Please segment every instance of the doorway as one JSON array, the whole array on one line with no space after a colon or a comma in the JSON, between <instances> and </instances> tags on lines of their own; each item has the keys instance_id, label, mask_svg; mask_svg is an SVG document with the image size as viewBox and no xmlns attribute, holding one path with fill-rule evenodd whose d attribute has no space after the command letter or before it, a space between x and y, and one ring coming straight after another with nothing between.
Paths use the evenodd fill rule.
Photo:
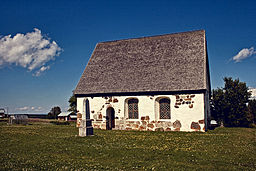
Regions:
<instances>
[{"instance_id":1,"label":"doorway","mask_svg":"<svg viewBox=\"0 0 256 171\"><path fill-rule=\"evenodd\" d=\"M106 111L106 129L108 130L112 130L112 128L115 128L115 112L113 108L111 107L109 107Z\"/></svg>"}]
</instances>

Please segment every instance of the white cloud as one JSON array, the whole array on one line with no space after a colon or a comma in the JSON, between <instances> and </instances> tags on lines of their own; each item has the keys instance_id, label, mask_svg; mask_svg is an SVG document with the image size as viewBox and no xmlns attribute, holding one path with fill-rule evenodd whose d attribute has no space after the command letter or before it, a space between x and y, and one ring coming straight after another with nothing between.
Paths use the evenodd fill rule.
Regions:
<instances>
[{"instance_id":1,"label":"white cloud","mask_svg":"<svg viewBox=\"0 0 256 171\"><path fill-rule=\"evenodd\" d=\"M43 66L39 69L39 70L35 72L36 73L32 75L36 76L40 76L42 72L46 71L46 70L50 69L50 66L45 66L47 67Z\"/></svg>"},{"instance_id":2,"label":"white cloud","mask_svg":"<svg viewBox=\"0 0 256 171\"><path fill-rule=\"evenodd\" d=\"M255 52L254 47L250 47L252 48L247 49L249 48L245 48L241 50L238 54L231 58L236 62L240 62L245 59L255 54L256 54L256 50Z\"/></svg>"},{"instance_id":3,"label":"white cloud","mask_svg":"<svg viewBox=\"0 0 256 171\"><path fill-rule=\"evenodd\" d=\"M43 108L42 107L38 107L33 110L36 112L42 112L43 110Z\"/></svg>"},{"instance_id":4,"label":"white cloud","mask_svg":"<svg viewBox=\"0 0 256 171\"><path fill-rule=\"evenodd\" d=\"M22 107L16 108L16 111L22 111L35 112L39 112L43 110L43 108L41 107L37 107L33 106L29 107L30 106L26 106Z\"/></svg>"},{"instance_id":5,"label":"white cloud","mask_svg":"<svg viewBox=\"0 0 256 171\"><path fill-rule=\"evenodd\" d=\"M23 107L18 108L16 109L22 111L26 111L31 108L27 106L25 106Z\"/></svg>"},{"instance_id":6,"label":"white cloud","mask_svg":"<svg viewBox=\"0 0 256 171\"><path fill-rule=\"evenodd\" d=\"M59 47L55 41L51 41L49 38L42 36L40 29L35 28L33 32L31 32L24 34L19 33L12 37L9 35L0 37L0 66L6 64L14 64L26 68L30 71L40 68L39 70L39 74L35 74L37 77L42 72L50 68L43 66L51 60L55 60L55 56L59 55L62 49Z\"/></svg>"}]
</instances>

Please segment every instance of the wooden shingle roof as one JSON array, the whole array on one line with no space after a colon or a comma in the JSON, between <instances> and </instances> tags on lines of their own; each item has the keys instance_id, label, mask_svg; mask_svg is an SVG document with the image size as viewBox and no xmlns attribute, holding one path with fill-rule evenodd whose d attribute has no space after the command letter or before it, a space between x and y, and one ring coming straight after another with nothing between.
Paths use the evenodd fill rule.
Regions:
<instances>
[{"instance_id":1,"label":"wooden shingle roof","mask_svg":"<svg viewBox=\"0 0 256 171\"><path fill-rule=\"evenodd\" d=\"M140 38L129 39L98 43L86 67L74 92L77 95L85 95L103 93L145 92L149 92L151 91L158 92L191 90L206 90L208 87L209 76L205 35L205 30L198 30L200 31L195 31Z\"/></svg>"}]
</instances>

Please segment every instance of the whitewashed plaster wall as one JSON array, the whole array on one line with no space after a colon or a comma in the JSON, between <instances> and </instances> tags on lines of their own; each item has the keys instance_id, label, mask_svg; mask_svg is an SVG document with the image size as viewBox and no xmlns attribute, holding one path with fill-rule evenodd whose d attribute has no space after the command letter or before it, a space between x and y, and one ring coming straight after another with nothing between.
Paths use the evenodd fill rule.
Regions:
<instances>
[{"instance_id":1,"label":"whitewashed plaster wall","mask_svg":"<svg viewBox=\"0 0 256 171\"><path fill-rule=\"evenodd\" d=\"M191 94L167 95L143 96L112 96L110 101L110 97L88 97L90 108L90 118L94 120L94 121L102 119L103 123L105 120L106 112L107 108L112 107L115 111L116 123L118 120L135 121L133 122L141 121L143 117L149 116L149 123L153 121L158 122L168 122L173 123L178 120L181 124L180 131L195 131L191 127L192 122L198 123L199 120L201 120L200 126L204 128L204 122L206 114L206 108L204 103L205 99L205 95L203 93L199 94L193 94L189 104L180 104L176 105L180 98L186 99L187 96L191 98ZM170 99L171 119L159 119L158 113L159 109L158 98L166 97ZM124 102L131 98L138 98L139 118L137 119L128 119L128 115L127 104ZM77 97L77 107L78 113L84 114L83 104L86 97ZM200 129L200 131L204 131L204 129Z\"/></svg>"}]
</instances>

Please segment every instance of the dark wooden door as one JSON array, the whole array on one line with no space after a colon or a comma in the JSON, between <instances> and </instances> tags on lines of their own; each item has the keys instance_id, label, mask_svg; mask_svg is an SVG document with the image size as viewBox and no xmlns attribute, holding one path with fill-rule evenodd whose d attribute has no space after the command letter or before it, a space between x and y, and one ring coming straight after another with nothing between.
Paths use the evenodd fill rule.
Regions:
<instances>
[{"instance_id":1,"label":"dark wooden door","mask_svg":"<svg viewBox=\"0 0 256 171\"><path fill-rule=\"evenodd\" d=\"M108 130L112 130L112 128L115 128L115 112L113 108L111 107L109 107L106 112L106 129Z\"/></svg>"}]
</instances>

